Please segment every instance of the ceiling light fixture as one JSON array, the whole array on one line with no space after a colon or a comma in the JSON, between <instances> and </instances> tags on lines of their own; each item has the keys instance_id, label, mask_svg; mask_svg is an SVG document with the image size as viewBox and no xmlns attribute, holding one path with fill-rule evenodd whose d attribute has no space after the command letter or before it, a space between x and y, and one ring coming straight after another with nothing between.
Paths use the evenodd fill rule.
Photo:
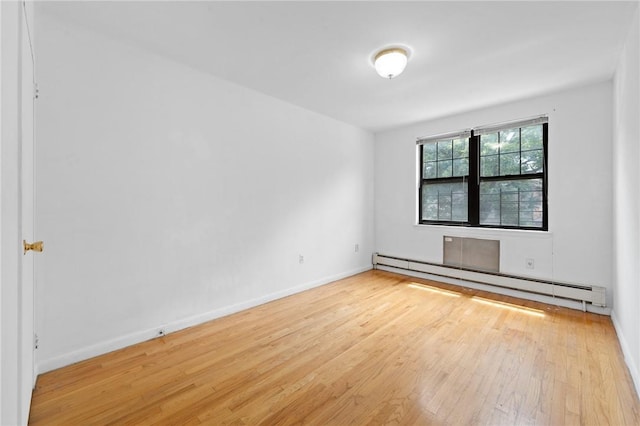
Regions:
<instances>
[{"instance_id":1,"label":"ceiling light fixture","mask_svg":"<svg viewBox=\"0 0 640 426\"><path fill-rule=\"evenodd\" d=\"M390 48L384 49L377 53L374 58L374 65L377 72L381 77L391 79L397 76L403 72L408 62L408 51L399 47Z\"/></svg>"}]
</instances>

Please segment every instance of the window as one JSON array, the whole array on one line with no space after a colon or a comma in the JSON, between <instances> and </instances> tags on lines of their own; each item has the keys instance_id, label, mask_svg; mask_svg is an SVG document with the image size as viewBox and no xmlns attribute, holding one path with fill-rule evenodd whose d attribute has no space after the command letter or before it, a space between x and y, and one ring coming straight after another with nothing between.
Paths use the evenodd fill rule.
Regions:
<instances>
[{"instance_id":1,"label":"window","mask_svg":"<svg viewBox=\"0 0 640 426\"><path fill-rule=\"evenodd\" d=\"M421 186L422 211L421 218L428 221L464 223L468 221L468 200L469 152L469 145L471 132L463 132L439 137L433 141L421 145L422 171L422 182L426 183Z\"/></svg>"},{"instance_id":2,"label":"window","mask_svg":"<svg viewBox=\"0 0 640 426\"><path fill-rule=\"evenodd\" d=\"M419 209L419 223L424 224L437 224L524 229L547 230L547 198L546 189L548 124L546 116L533 119L424 138L418 139L420 166Z\"/></svg>"}]
</instances>

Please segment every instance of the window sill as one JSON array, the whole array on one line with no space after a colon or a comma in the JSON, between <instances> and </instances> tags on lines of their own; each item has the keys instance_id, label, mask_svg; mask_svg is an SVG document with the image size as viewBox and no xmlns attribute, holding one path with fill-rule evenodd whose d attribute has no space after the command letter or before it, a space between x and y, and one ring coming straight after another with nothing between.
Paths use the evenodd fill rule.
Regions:
<instances>
[{"instance_id":1,"label":"window sill","mask_svg":"<svg viewBox=\"0 0 640 426\"><path fill-rule=\"evenodd\" d=\"M470 237L478 237L482 238L491 237L497 238L504 237L512 237L538 239L547 239L552 238L553 234L551 231L537 230L508 229L473 227L423 224L415 223L412 226L419 231L425 231L434 232L441 231L440 233L451 236Z\"/></svg>"}]
</instances>

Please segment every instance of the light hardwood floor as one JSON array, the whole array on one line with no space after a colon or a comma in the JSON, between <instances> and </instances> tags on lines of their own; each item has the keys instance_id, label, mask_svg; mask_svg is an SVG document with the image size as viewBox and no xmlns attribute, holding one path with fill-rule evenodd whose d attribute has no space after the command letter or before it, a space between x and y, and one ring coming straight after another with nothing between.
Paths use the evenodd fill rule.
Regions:
<instances>
[{"instance_id":1,"label":"light hardwood floor","mask_svg":"<svg viewBox=\"0 0 640 426\"><path fill-rule=\"evenodd\" d=\"M62 425L113 424L299 424L330 425L364 424L441 425L447 424L640 425L640 406L622 356L610 318L377 271L370 271L321 287L39 376L33 398L30 424Z\"/></svg>"}]
</instances>

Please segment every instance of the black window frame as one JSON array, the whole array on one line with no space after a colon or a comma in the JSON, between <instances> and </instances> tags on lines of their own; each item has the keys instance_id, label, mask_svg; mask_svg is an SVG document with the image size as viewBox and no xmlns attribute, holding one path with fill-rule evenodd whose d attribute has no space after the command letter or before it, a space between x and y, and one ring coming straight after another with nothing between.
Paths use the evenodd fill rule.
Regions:
<instances>
[{"instance_id":1,"label":"black window frame","mask_svg":"<svg viewBox=\"0 0 640 426\"><path fill-rule=\"evenodd\" d=\"M418 189L418 224L423 225L453 226L498 229L548 231L548 120L538 123L542 125L543 149L543 171L535 173L515 174L492 176L481 176L480 169L480 136L471 130L469 138L469 172L468 177L424 178L424 161L423 152L425 143L418 141L419 184ZM542 179L542 227L526 226L480 224L480 183L487 182L534 180L535 179ZM450 183L455 183L467 181L468 212L467 221L439 220L423 220L423 188L425 184ZM496 132L509 129L518 128L521 134L523 128L535 124L519 123L507 123L495 127ZM442 140L448 140L447 136L440 139L432 137L428 143L432 143ZM520 154L523 147L520 145Z\"/></svg>"}]
</instances>

